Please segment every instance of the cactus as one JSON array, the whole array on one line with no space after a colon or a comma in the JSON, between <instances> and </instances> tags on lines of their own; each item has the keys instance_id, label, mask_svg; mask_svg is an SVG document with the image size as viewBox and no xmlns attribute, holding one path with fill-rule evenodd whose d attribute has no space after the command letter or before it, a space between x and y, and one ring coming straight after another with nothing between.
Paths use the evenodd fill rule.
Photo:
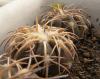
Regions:
<instances>
[{"instance_id":1,"label":"cactus","mask_svg":"<svg viewBox=\"0 0 100 79\"><path fill-rule=\"evenodd\" d=\"M89 18L85 11L84 11L81 9L69 7L66 7L66 5L59 3L55 3L50 6L50 10L42 14L40 18L40 23L43 24L51 26L58 27L66 28L66 30L74 33L78 35L78 36L83 38L86 34L88 30L91 25L90 20L89 22Z\"/></svg>"},{"instance_id":2,"label":"cactus","mask_svg":"<svg viewBox=\"0 0 100 79\"><path fill-rule=\"evenodd\" d=\"M6 68L2 70L4 71L2 72L7 71L7 78L5 79L19 79L30 78L30 77L33 79L39 78L40 79L55 79L67 77L70 73L69 69L70 69L72 63L76 55L76 48L73 42L73 40L76 40L77 38L77 37L74 33L68 32L66 32L64 28L55 27L45 26L47 27L37 24L35 25L31 26L33 27L27 26L21 27L14 31L9 33L9 36L5 39L6 40L2 43L5 44L4 49L4 54L6 55L0 56L4 57L5 61L2 65L1 63L1 67L5 67ZM6 66L3 65L7 64L6 65ZM1 78L2 76L2 75L0 76Z\"/></svg>"}]
</instances>

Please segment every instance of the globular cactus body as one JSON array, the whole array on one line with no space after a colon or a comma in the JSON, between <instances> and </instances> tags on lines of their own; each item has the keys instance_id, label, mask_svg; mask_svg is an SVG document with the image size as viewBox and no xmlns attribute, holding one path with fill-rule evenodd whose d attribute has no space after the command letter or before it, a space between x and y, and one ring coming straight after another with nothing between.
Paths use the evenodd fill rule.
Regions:
<instances>
[{"instance_id":1,"label":"globular cactus body","mask_svg":"<svg viewBox=\"0 0 100 79\"><path fill-rule=\"evenodd\" d=\"M59 3L55 3L51 5L50 10L42 14L40 18L40 23L43 24L52 26L57 27L67 28L66 29L66 30L74 33L78 35L78 36L83 38L84 37L91 26L91 24L89 20L89 18L85 11L84 11L81 9L71 7L67 7L63 4Z\"/></svg>"},{"instance_id":2,"label":"globular cactus body","mask_svg":"<svg viewBox=\"0 0 100 79\"><path fill-rule=\"evenodd\" d=\"M74 44L73 45L73 40L77 39L77 36L74 34L70 32L65 32L65 30L64 28L52 27L48 26L46 27L42 27L38 24L31 27L22 27L13 32L10 33L8 38L5 41L5 47L4 51L6 55L5 57L6 61L6 63L8 63L6 67L8 72L8 79L23 78L23 79L29 77L33 77L31 78L36 79L37 76L40 79L55 79L67 77L69 73L70 65L74 59L76 54L76 48ZM14 68L16 69L15 73L12 73L12 70L10 70ZM35 78L33 78L34 76Z\"/></svg>"}]
</instances>

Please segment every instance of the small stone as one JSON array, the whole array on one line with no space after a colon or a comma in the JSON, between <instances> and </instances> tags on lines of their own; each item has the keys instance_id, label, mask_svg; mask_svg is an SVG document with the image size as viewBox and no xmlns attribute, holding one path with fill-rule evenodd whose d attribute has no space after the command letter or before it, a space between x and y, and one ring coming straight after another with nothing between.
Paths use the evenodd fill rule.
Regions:
<instances>
[{"instance_id":1,"label":"small stone","mask_svg":"<svg viewBox=\"0 0 100 79\"><path fill-rule=\"evenodd\" d=\"M100 61L100 58L96 58L96 60L99 64Z\"/></svg>"},{"instance_id":2,"label":"small stone","mask_svg":"<svg viewBox=\"0 0 100 79\"><path fill-rule=\"evenodd\" d=\"M97 40L95 36L94 38L93 36L92 41L96 41Z\"/></svg>"},{"instance_id":3,"label":"small stone","mask_svg":"<svg viewBox=\"0 0 100 79\"><path fill-rule=\"evenodd\" d=\"M89 63L93 61L94 60L92 60L85 58L84 59L84 63Z\"/></svg>"},{"instance_id":4,"label":"small stone","mask_svg":"<svg viewBox=\"0 0 100 79\"><path fill-rule=\"evenodd\" d=\"M76 76L75 79L80 79L80 78Z\"/></svg>"},{"instance_id":5,"label":"small stone","mask_svg":"<svg viewBox=\"0 0 100 79\"><path fill-rule=\"evenodd\" d=\"M79 72L80 78L85 79L86 79L86 75L85 77L84 72L80 72L80 74Z\"/></svg>"},{"instance_id":6,"label":"small stone","mask_svg":"<svg viewBox=\"0 0 100 79\"><path fill-rule=\"evenodd\" d=\"M83 56L89 58L91 56L89 52L85 52L87 53L83 53Z\"/></svg>"},{"instance_id":7,"label":"small stone","mask_svg":"<svg viewBox=\"0 0 100 79\"><path fill-rule=\"evenodd\" d=\"M90 79L91 77L91 75L86 75L86 77Z\"/></svg>"}]
</instances>

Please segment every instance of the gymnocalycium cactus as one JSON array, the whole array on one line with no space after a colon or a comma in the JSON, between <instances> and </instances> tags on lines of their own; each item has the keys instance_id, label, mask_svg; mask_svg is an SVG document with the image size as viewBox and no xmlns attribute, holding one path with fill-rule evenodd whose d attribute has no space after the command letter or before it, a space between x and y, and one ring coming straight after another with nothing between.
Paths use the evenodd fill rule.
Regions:
<instances>
[{"instance_id":1,"label":"gymnocalycium cactus","mask_svg":"<svg viewBox=\"0 0 100 79\"><path fill-rule=\"evenodd\" d=\"M88 30L91 25L90 20L89 22L89 18L85 11L84 11L81 9L76 8L72 7L74 8L70 7L66 7L66 5L59 3L55 3L50 6L50 10L47 10L47 12L43 13L40 18L40 23L43 24L56 27L61 27L66 29L66 31L69 31L74 33L80 37L81 38L83 38L86 34Z\"/></svg>"},{"instance_id":2,"label":"gymnocalycium cactus","mask_svg":"<svg viewBox=\"0 0 100 79\"><path fill-rule=\"evenodd\" d=\"M41 79L45 79L49 78L52 79L56 78L55 79L67 77L70 72L69 73L70 66L75 57L76 53L76 48L73 42L73 39L77 39L77 37L74 33L68 32L66 32L64 28L55 27L45 26L47 27L42 26L37 23L37 24L32 26L32 27L27 26L21 27L14 31L9 34L9 35L4 42L5 46L4 47L4 54L6 55L1 55L1 60L4 59L5 63L4 61L2 65L1 63L1 67L5 68L0 70L3 72L0 72L1 73L4 73L6 70L7 74L7 79L13 79L17 78L19 79L30 78L30 77L34 79L38 78ZM4 75L0 74L1 79L2 77Z\"/></svg>"}]
</instances>

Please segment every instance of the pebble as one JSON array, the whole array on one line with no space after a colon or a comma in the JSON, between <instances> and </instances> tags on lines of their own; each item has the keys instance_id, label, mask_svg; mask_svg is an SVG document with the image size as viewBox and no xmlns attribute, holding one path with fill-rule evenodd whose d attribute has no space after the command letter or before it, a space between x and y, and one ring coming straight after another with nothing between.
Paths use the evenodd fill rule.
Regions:
<instances>
[{"instance_id":1,"label":"pebble","mask_svg":"<svg viewBox=\"0 0 100 79\"><path fill-rule=\"evenodd\" d=\"M75 77L75 79L81 79L79 77Z\"/></svg>"},{"instance_id":2,"label":"pebble","mask_svg":"<svg viewBox=\"0 0 100 79\"><path fill-rule=\"evenodd\" d=\"M92 60L85 58L84 57L84 61L83 59L84 63L89 63L93 61L94 60Z\"/></svg>"},{"instance_id":3,"label":"pebble","mask_svg":"<svg viewBox=\"0 0 100 79\"><path fill-rule=\"evenodd\" d=\"M96 58L96 60L99 64L100 62L100 58Z\"/></svg>"},{"instance_id":4,"label":"pebble","mask_svg":"<svg viewBox=\"0 0 100 79\"><path fill-rule=\"evenodd\" d=\"M85 52L84 54L83 52L83 56L88 58L91 57L90 53L89 52Z\"/></svg>"}]
</instances>

